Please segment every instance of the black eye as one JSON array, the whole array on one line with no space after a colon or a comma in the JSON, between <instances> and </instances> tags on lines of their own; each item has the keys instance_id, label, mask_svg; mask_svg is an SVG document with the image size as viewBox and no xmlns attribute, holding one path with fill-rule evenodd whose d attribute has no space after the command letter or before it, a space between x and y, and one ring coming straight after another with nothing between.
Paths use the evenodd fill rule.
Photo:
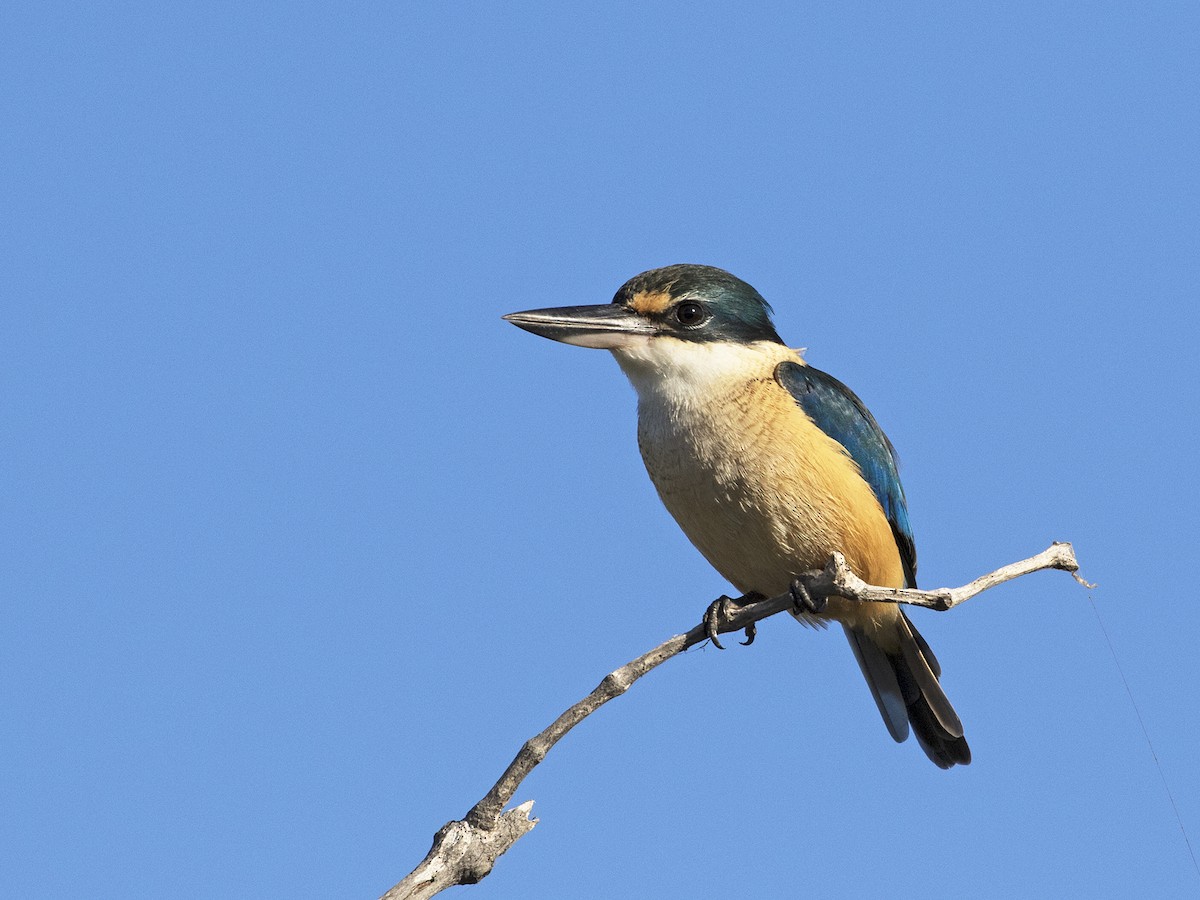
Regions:
<instances>
[{"instance_id":1,"label":"black eye","mask_svg":"<svg viewBox=\"0 0 1200 900\"><path fill-rule=\"evenodd\" d=\"M695 326L700 324L708 317L705 309L701 304L691 301L687 301L678 305L675 310L675 316L680 323L686 326Z\"/></svg>"}]
</instances>

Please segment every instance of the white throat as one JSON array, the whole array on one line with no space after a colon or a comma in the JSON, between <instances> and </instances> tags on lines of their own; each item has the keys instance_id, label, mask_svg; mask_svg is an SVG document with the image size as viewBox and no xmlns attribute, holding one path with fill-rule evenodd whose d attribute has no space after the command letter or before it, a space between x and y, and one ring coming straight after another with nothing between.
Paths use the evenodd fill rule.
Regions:
<instances>
[{"instance_id":1,"label":"white throat","mask_svg":"<svg viewBox=\"0 0 1200 900\"><path fill-rule=\"evenodd\" d=\"M772 378L775 367L783 360L801 361L798 352L770 341L741 344L730 342L691 342L665 336L657 336L613 351L613 355L637 392L642 403L688 404L708 401L753 380Z\"/></svg>"}]
</instances>

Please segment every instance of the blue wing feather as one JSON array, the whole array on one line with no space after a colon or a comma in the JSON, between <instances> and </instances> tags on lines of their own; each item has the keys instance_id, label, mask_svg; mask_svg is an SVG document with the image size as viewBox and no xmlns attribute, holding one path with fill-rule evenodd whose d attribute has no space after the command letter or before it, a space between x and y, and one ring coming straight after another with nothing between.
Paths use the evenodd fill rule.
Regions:
<instances>
[{"instance_id":1,"label":"blue wing feather","mask_svg":"<svg viewBox=\"0 0 1200 900\"><path fill-rule=\"evenodd\" d=\"M824 433L842 445L856 463L886 514L897 542L908 586L915 587L916 552L894 448L869 411L852 391L833 376L812 367L784 361L776 369L776 379L793 397L801 408Z\"/></svg>"}]
</instances>

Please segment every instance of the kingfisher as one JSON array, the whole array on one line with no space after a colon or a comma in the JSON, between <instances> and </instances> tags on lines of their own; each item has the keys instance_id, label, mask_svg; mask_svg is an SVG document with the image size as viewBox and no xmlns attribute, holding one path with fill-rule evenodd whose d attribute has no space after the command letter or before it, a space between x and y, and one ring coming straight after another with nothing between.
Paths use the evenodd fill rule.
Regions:
<instances>
[{"instance_id":1,"label":"kingfisher","mask_svg":"<svg viewBox=\"0 0 1200 900\"><path fill-rule=\"evenodd\" d=\"M638 442L644 464L663 504L705 559L743 594L740 603L796 591L798 574L823 567L835 551L843 554L851 570L872 585L916 588L916 551L894 448L863 402L838 379L805 363L800 351L786 346L774 327L771 307L752 286L724 270L704 265L681 264L645 271L625 283L608 304L539 309L507 314L504 319L531 333L573 345L610 351L638 395ZM821 606L797 602L795 616L811 626L840 623L891 737L902 743L912 729L928 758L944 769L972 760L961 722L940 684L941 667L929 646L899 605L831 597Z\"/></svg>"}]
</instances>

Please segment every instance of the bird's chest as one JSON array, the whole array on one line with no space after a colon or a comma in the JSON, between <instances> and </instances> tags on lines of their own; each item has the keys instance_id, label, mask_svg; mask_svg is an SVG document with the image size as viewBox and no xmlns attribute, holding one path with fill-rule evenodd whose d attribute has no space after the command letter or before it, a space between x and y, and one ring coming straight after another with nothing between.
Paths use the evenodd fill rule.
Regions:
<instances>
[{"instance_id":1,"label":"bird's chest","mask_svg":"<svg viewBox=\"0 0 1200 900\"><path fill-rule=\"evenodd\" d=\"M768 476L757 463L762 462L759 450L770 437L762 419L752 414L748 402L736 395L704 404L678 403L651 398L640 403L638 429L639 447L651 479L671 511L684 520L715 515L732 516L741 511L759 516L777 493L768 482Z\"/></svg>"},{"instance_id":2,"label":"bird's chest","mask_svg":"<svg viewBox=\"0 0 1200 900\"><path fill-rule=\"evenodd\" d=\"M874 501L849 461L807 418L774 381L764 379L743 384L714 397L643 396L639 405L639 443L645 464L663 502L696 547L727 578L740 589L772 594L784 589L795 572L823 564L829 553L853 543L849 503Z\"/></svg>"}]
</instances>

